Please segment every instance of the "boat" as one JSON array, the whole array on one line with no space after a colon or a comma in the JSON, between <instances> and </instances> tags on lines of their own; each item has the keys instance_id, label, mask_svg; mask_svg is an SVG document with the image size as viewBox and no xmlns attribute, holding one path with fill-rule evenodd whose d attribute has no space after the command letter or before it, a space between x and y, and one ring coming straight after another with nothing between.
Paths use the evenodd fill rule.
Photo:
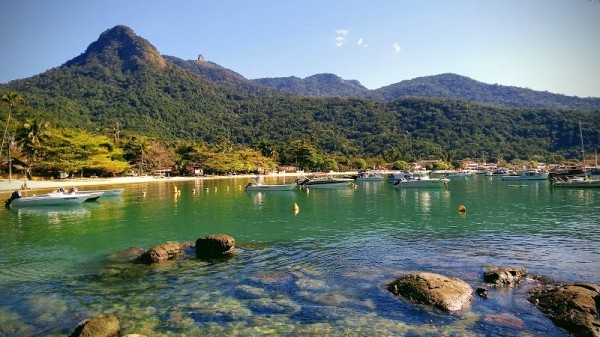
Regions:
<instances>
[{"instance_id":1,"label":"boat","mask_svg":"<svg viewBox=\"0 0 600 337\"><path fill-rule=\"evenodd\" d=\"M460 171L456 171L456 172L449 174L445 177L452 180L457 179L464 179L471 178L476 176L476 174L472 172Z\"/></svg>"},{"instance_id":2,"label":"boat","mask_svg":"<svg viewBox=\"0 0 600 337\"><path fill-rule=\"evenodd\" d=\"M592 179L587 176L585 177L574 176L572 177L555 177L553 178L551 186L560 188L561 187L569 187L590 188L600 188L600 179Z\"/></svg>"},{"instance_id":3,"label":"boat","mask_svg":"<svg viewBox=\"0 0 600 337\"><path fill-rule=\"evenodd\" d=\"M315 178L310 178L298 179L297 184L303 188L308 188L312 189L314 188L318 189L335 188L344 188L350 186L354 180L350 178L337 178L326 176L327 177Z\"/></svg>"},{"instance_id":4,"label":"boat","mask_svg":"<svg viewBox=\"0 0 600 337\"><path fill-rule=\"evenodd\" d=\"M99 197L101 195L83 193L79 194L72 194L59 192L55 192L36 196L22 197L19 191L14 191L11 195L11 197L5 201L5 206L8 207L46 206L73 205L80 204L90 199Z\"/></svg>"},{"instance_id":5,"label":"boat","mask_svg":"<svg viewBox=\"0 0 600 337\"><path fill-rule=\"evenodd\" d=\"M290 191L297 187L297 183L283 184L266 184L260 179L254 179L246 185L245 188L246 191Z\"/></svg>"},{"instance_id":6,"label":"boat","mask_svg":"<svg viewBox=\"0 0 600 337\"><path fill-rule=\"evenodd\" d=\"M124 188L117 188L117 189L97 190L89 190L77 191L77 193L88 193L86 194L93 193L102 193L100 197L110 197L119 196L124 192Z\"/></svg>"},{"instance_id":7,"label":"boat","mask_svg":"<svg viewBox=\"0 0 600 337\"><path fill-rule=\"evenodd\" d=\"M593 188L600 188L600 179L591 179L591 175L585 168L585 150L583 140L583 136L581 127L581 123L579 123L581 143L582 156L583 160L582 165L584 174L581 176L553 176L551 186L560 188L563 187Z\"/></svg>"},{"instance_id":8,"label":"boat","mask_svg":"<svg viewBox=\"0 0 600 337\"><path fill-rule=\"evenodd\" d=\"M394 187L398 189L403 188L438 188L445 187L450 180L446 178L430 178L426 172L414 172L409 175L405 175L405 177L401 179L394 183Z\"/></svg>"},{"instance_id":9,"label":"boat","mask_svg":"<svg viewBox=\"0 0 600 337\"><path fill-rule=\"evenodd\" d=\"M377 172L365 171L364 172L360 172L356 178L356 181L382 181L384 180L384 176Z\"/></svg>"},{"instance_id":10,"label":"boat","mask_svg":"<svg viewBox=\"0 0 600 337\"><path fill-rule=\"evenodd\" d=\"M535 180L547 180L549 175L547 172L540 172L536 170L527 170L519 172L518 172L514 174L510 174L502 175L502 180L507 181L512 181Z\"/></svg>"},{"instance_id":11,"label":"boat","mask_svg":"<svg viewBox=\"0 0 600 337\"><path fill-rule=\"evenodd\" d=\"M391 184L397 184L399 181L404 180L410 180L414 178L414 174L410 172L406 171L396 171L398 172L393 172L388 174L387 177L387 182Z\"/></svg>"}]
</instances>

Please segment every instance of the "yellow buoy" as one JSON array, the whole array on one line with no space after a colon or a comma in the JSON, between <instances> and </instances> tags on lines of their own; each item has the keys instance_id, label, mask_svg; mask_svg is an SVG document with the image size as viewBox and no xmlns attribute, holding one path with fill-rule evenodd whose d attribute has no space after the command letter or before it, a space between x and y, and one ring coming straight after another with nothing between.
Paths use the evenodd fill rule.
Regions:
<instances>
[{"instance_id":1,"label":"yellow buoy","mask_svg":"<svg viewBox=\"0 0 600 337\"><path fill-rule=\"evenodd\" d=\"M299 207L296 202L295 204L294 202L293 208L294 209L292 210L299 211Z\"/></svg>"},{"instance_id":2,"label":"yellow buoy","mask_svg":"<svg viewBox=\"0 0 600 337\"><path fill-rule=\"evenodd\" d=\"M466 207L464 205L460 205L458 208L458 212L462 213L466 213Z\"/></svg>"}]
</instances>

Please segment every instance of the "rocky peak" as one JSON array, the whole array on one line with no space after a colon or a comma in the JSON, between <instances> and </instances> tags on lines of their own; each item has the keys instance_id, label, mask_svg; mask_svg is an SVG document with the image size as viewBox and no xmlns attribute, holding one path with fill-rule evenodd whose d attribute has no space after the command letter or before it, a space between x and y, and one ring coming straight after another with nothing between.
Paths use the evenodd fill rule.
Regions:
<instances>
[{"instance_id":1,"label":"rocky peak","mask_svg":"<svg viewBox=\"0 0 600 337\"><path fill-rule=\"evenodd\" d=\"M85 52L77 57L66 63L65 66L86 64L88 62L99 62L106 66L114 66L115 63L120 64L124 70L131 70L145 64L158 66L162 68L166 66L166 62L155 47L146 40L138 36L128 26L118 25L102 33L96 41L89 45Z\"/></svg>"}]
</instances>

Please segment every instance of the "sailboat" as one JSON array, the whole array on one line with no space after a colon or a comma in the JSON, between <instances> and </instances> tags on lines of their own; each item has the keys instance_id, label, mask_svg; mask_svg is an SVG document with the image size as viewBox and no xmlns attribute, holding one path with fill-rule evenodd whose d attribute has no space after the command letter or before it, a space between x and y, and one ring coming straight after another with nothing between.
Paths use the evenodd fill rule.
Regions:
<instances>
[{"instance_id":1,"label":"sailboat","mask_svg":"<svg viewBox=\"0 0 600 337\"><path fill-rule=\"evenodd\" d=\"M600 180L595 180L591 178L587 171L585 171L585 176L574 176L554 177L552 183L552 187L559 187L557 188L566 187L591 188L600 188ZM581 123L579 122L581 145L582 149L583 163L584 171L585 169L585 153Z\"/></svg>"}]
</instances>

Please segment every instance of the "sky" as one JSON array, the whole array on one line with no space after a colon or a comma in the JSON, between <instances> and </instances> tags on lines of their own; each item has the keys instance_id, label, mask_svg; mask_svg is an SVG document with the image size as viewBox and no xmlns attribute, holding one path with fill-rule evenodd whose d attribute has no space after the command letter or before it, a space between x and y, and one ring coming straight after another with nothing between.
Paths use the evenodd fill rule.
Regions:
<instances>
[{"instance_id":1,"label":"sky","mask_svg":"<svg viewBox=\"0 0 600 337\"><path fill-rule=\"evenodd\" d=\"M600 97L600 0L376 0L370 1L348 0L174 0L170 1L140 0L0 0L0 83L32 76L61 65L80 54L105 31L117 25L126 25L157 48L160 53L188 60L195 59L201 54L208 60L234 71L249 79L294 76L302 78L321 73L332 73L348 80L357 80L371 90L418 77L449 73L463 75L484 83L506 85L581 97Z\"/></svg>"}]
</instances>

